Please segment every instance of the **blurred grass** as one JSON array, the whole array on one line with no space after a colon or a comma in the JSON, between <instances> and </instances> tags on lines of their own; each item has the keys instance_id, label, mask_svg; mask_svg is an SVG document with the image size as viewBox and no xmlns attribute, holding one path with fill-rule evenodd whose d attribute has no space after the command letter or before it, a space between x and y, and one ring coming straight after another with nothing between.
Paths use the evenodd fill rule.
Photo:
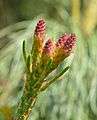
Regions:
<instances>
[{"instance_id":1,"label":"blurred grass","mask_svg":"<svg viewBox=\"0 0 97 120\"><path fill-rule=\"evenodd\" d=\"M97 118L97 52L96 54L97 48L97 11L97 7L96 9L97 4L96 0L84 0L86 1L78 0L60 0L62 1L56 0L55 1L49 0L42 0L44 1L37 0L37 2L34 0L24 1L26 0L21 0L21 2L15 4L18 4L17 9L15 12L19 11L18 15L24 19L27 19L24 21L18 22L0 30L0 120L8 120L8 117L4 118L3 117L5 114L7 109L4 109L9 106L8 110L9 110L8 114L11 115L12 111L11 107L13 108L17 103L21 96L22 92L23 81L25 78L25 68L21 50L22 40L26 40L29 52L31 44L33 32L35 25L37 21L41 16L45 18L47 22L47 30L48 36L51 36L55 41L58 37L58 36L65 32L75 32L77 36L77 46L76 51L70 70L67 75L62 77L61 80L54 84L39 96L36 106L33 110L31 115L30 120L96 120ZM63 68L60 67L65 65L63 64L55 71L58 72Z\"/></svg>"}]
</instances>

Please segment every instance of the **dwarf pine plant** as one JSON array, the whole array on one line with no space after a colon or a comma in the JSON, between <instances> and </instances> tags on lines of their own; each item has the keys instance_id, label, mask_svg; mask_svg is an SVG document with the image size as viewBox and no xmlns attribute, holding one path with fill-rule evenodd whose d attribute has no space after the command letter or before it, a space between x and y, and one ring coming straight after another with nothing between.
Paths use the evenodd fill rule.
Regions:
<instances>
[{"instance_id":1,"label":"dwarf pine plant","mask_svg":"<svg viewBox=\"0 0 97 120\"><path fill-rule=\"evenodd\" d=\"M25 62L26 68L26 79L24 84L23 93L23 94L19 103L18 106L16 113L15 120L27 120L36 101L38 94L43 91L51 84L54 82L69 69L69 66L65 67L62 71L55 76L49 80L46 79L49 74L58 67L58 66L63 60L69 56L75 46L76 41L76 37L75 34L63 34L55 44L50 37L45 43L46 36L45 38L46 32L46 27L45 22L42 18L37 24L35 30L33 38L33 44L30 53L26 53L25 45L25 41L23 41L23 54Z\"/></svg>"}]
</instances>

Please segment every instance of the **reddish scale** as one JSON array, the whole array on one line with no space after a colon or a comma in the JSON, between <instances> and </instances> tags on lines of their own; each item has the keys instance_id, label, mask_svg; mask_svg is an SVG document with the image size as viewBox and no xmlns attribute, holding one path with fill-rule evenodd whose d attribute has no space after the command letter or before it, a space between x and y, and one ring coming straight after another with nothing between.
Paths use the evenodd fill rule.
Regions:
<instances>
[{"instance_id":1,"label":"reddish scale","mask_svg":"<svg viewBox=\"0 0 97 120\"><path fill-rule=\"evenodd\" d=\"M39 19L39 23L38 21L35 31L35 35L38 35L36 36L40 35L44 35L45 31L45 27L46 29L45 25L45 21L41 19L40 21Z\"/></svg>"},{"instance_id":2,"label":"reddish scale","mask_svg":"<svg viewBox=\"0 0 97 120\"><path fill-rule=\"evenodd\" d=\"M65 43L64 41L64 50L67 50L67 52L70 52L75 45L76 38L75 34L70 34L67 40L66 41Z\"/></svg>"},{"instance_id":3,"label":"reddish scale","mask_svg":"<svg viewBox=\"0 0 97 120\"><path fill-rule=\"evenodd\" d=\"M75 44L76 38L75 34L71 34L69 35L65 33L63 36L61 36L56 44L57 47L62 48L66 51L64 52L70 52Z\"/></svg>"},{"instance_id":4,"label":"reddish scale","mask_svg":"<svg viewBox=\"0 0 97 120\"><path fill-rule=\"evenodd\" d=\"M50 54L48 53L53 53L54 47L54 45L52 41L51 40L50 38L45 44L43 51L45 53Z\"/></svg>"},{"instance_id":5,"label":"reddish scale","mask_svg":"<svg viewBox=\"0 0 97 120\"><path fill-rule=\"evenodd\" d=\"M61 36L56 44L57 47L61 47L65 45L64 44L68 38L69 37L66 33L62 36Z\"/></svg>"}]
</instances>

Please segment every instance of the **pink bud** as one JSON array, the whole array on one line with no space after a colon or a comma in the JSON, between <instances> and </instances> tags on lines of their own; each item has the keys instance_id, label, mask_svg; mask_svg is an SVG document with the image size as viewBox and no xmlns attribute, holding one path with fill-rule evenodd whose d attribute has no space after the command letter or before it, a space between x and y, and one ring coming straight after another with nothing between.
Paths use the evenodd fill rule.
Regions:
<instances>
[{"instance_id":1,"label":"pink bud","mask_svg":"<svg viewBox=\"0 0 97 120\"><path fill-rule=\"evenodd\" d=\"M41 55L43 47L44 40L45 34L45 21L42 19L40 19L37 24L35 29L34 38L34 45L33 43L34 46L33 47L35 51L35 55L37 51L37 54Z\"/></svg>"},{"instance_id":2,"label":"pink bud","mask_svg":"<svg viewBox=\"0 0 97 120\"><path fill-rule=\"evenodd\" d=\"M65 50L63 51L66 53L70 53L75 45L76 39L76 38L75 34L71 34L69 35L65 33L62 37L61 36L56 44L57 47Z\"/></svg>"},{"instance_id":3,"label":"pink bud","mask_svg":"<svg viewBox=\"0 0 97 120\"><path fill-rule=\"evenodd\" d=\"M67 50L67 52L71 52L74 46L75 46L76 38L75 34L70 34L69 38L68 38L64 44L64 50Z\"/></svg>"},{"instance_id":4,"label":"pink bud","mask_svg":"<svg viewBox=\"0 0 97 120\"><path fill-rule=\"evenodd\" d=\"M61 36L56 44L57 47L61 47L65 45L64 44L69 37L70 36L65 33L63 36Z\"/></svg>"},{"instance_id":5,"label":"pink bud","mask_svg":"<svg viewBox=\"0 0 97 120\"><path fill-rule=\"evenodd\" d=\"M46 22L42 19L38 21L35 31L35 35L39 37L43 37L45 33L45 27L46 29L45 23Z\"/></svg>"},{"instance_id":6,"label":"pink bud","mask_svg":"<svg viewBox=\"0 0 97 120\"><path fill-rule=\"evenodd\" d=\"M72 50L75 45L76 41L76 37L75 34L69 34L69 35L65 33L63 36L61 36L56 44L56 48L55 53L56 53L54 59L54 63L57 65L61 62L67 57L69 56Z\"/></svg>"},{"instance_id":7,"label":"pink bud","mask_svg":"<svg viewBox=\"0 0 97 120\"><path fill-rule=\"evenodd\" d=\"M52 54L53 56L54 50L55 45L51 39L49 39L45 44L44 48L43 49L43 53L51 56Z\"/></svg>"}]
</instances>

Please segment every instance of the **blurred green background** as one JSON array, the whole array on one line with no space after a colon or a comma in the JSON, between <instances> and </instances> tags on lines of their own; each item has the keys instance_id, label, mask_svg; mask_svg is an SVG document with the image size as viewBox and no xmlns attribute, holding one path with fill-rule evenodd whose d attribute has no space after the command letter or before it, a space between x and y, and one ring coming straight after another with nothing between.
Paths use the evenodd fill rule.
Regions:
<instances>
[{"instance_id":1,"label":"blurred green background","mask_svg":"<svg viewBox=\"0 0 97 120\"><path fill-rule=\"evenodd\" d=\"M16 106L22 94L23 82L25 78L25 68L21 49L23 40L27 41L28 50L29 52L31 42L31 38L33 34L33 31L37 22L39 18L44 18L47 23L47 30L48 36L51 36L55 41L58 37L58 36L65 32L69 33L74 32L77 36L77 46L73 61L71 58L68 60L68 64L72 62L71 68L68 73L64 76L57 82L52 85L44 92L39 95L37 102L33 110L29 120L97 120L97 0L0 0L0 120L11 120L14 113L16 109ZM65 65L61 65L56 71L58 73Z\"/></svg>"}]
</instances>

